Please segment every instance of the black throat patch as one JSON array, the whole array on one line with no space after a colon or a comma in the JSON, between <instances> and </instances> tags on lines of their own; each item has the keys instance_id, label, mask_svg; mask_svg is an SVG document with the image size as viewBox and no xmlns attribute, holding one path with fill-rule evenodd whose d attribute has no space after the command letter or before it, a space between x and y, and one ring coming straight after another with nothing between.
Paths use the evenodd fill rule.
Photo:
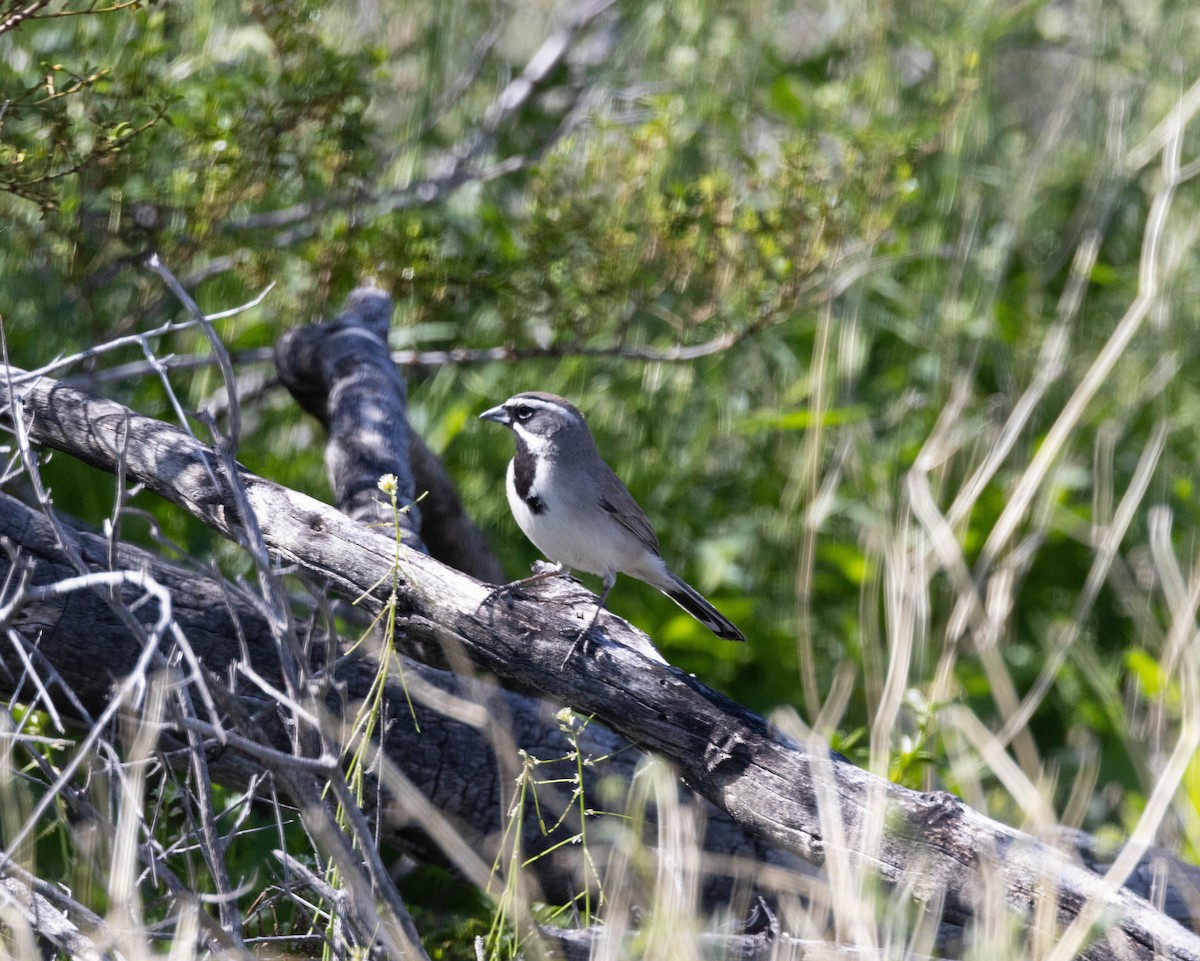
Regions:
<instances>
[{"instance_id":1,"label":"black throat patch","mask_svg":"<svg viewBox=\"0 0 1200 961\"><path fill-rule=\"evenodd\" d=\"M536 458L529 450L522 438L517 434L516 454L513 461L514 469L513 479L516 492L534 515L542 513L545 509L545 505L542 499L532 492L536 469Z\"/></svg>"}]
</instances>

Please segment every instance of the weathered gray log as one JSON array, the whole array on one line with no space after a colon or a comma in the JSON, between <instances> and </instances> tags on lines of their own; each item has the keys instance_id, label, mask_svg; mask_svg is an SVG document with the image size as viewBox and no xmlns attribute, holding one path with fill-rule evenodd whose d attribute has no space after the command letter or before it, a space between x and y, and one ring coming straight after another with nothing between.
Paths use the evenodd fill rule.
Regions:
<instances>
[{"instance_id":1,"label":"weathered gray log","mask_svg":"<svg viewBox=\"0 0 1200 961\"><path fill-rule=\"evenodd\" d=\"M43 892L15 877L0 877L0 887L9 899L18 906L24 921L43 941L40 947L46 957L65 957L75 961L99 961L103 958L113 956L103 954L93 939L84 933L57 907L49 901ZM92 920L100 934L108 934L104 920L93 916ZM11 930L5 936L12 938Z\"/></svg>"},{"instance_id":2,"label":"weathered gray log","mask_svg":"<svg viewBox=\"0 0 1200 961\"><path fill-rule=\"evenodd\" d=\"M827 940L795 937L782 933L776 924L752 934L731 934L709 933L698 935L695 940L701 958L716 961L805 961L810 958L825 961L933 961L931 957L898 950L893 944L875 949L834 943ZM614 946L612 933L599 926L583 929L540 928L543 937L557 947L565 961L588 961L592 958L610 956L623 957L636 955L644 934L627 933ZM938 958L953 957L957 955L939 952ZM631 942L627 948L621 941Z\"/></svg>"},{"instance_id":3,"label":"weathered gray log","mask_svg":"<svg viewBox=\"0 0 1200 961\"><path fill-rule=\"evenodd\" d=\"M560 583L534 597L481 607L489 588L421 554L405 550L401 558L400 612L405 621L396 643L424 660L438 650L464 655L482 669L541 688L549 696L599 719L634 743L668 757L692 787L754 832L814 863L840 856L921 902L941 905L947 920L968 923L983 892L1000 884L1010 908L1031 917L1039 896L1053 896L1058 922L1069 923L1092 900L1103 908L1106 928L1085 950L1087 958L1159 957L1200 959L1200 939L1126 889L1111 890L1102 879L1048 844L982 816L946 792L918 793L876 778L833 753L810 753L757 716L655 657L644 636L608 614L599 621L606 637L590 658L575 658L564 671L561 662L595 600L587 593ZM44 379L21 384L21 370L8 370L16 388L0 387L2 417L21 416L32 440L112 471L122 457L126 474L231 537L240 525L210 451L177 429ZM271 552L328 582L333 589L382 609L390 586L395 544L315 501L242 470L239 480Z\"/></svg>"},{"instance_id":4,"label":"weathered gray log","mask_svg":"<svg viewBox=\"0 0 1200 961\"><path fill-rule=\"evenodd\" d=\"M390 473L397 481L396 499L402 512L395 520L406 545L424 551L420 536L421 516L409 458L405 383L386 348L392 310L392 299L381 290L362 286L351 293L344 310L330 322L288 329L276 344L276 366L284 385L330 428L324 456L336 504L348 516L364 524L392 524L391 511L381 509L382 495L377 485L381 477Z\"/></svg>"},{"instance_id":5,"label":"weathered gray log","mask_svg":"<svg viewBox=\"0 0 1200 961\"><path fill-rule=\"evenodd\" d=\"M393 720L382 743L387 756L430 804L444 815L468 845L490 857L495 854L507 804L494 746L483 731L423 703L420 690L440 691L489 708L491 717L504 716L511 742L545 762L540 772L548 779L570 778L575 762L562 760L571 748L554 717L555 705L408 660L404 670L416 703L417 732L399 680L389 680L385 695ZM108 539L64 526L70 550L94 571L106 571L114 555L119 569L146 573L171 593L175 619L217 685L245 657L257 675L282 688L278 657L268 624L236 585L203 576L134 546L120 544L113 554ZM94 591L83 590L18 606L8 625L24 634L70 690L71 699L49 684L59 714L86 722L76 705L94 717L108 701L112 683L132 669L142 651L109 605ZM0 551L0 583L16 584L24 570L32 587L53 585L77 574L46 517L9 496L0 494L0 543L17 552L16 566L8 553ZM796 859L745 833L724 813L704 802L706 853L795 871ZM602 777L629 781L642 756L597 723L579 737L585 756L605 759L585 768L584 797L595 798ZM422 823L401 805L389 805L379 813L381 838L424 862L456 867ZM569 844L550 857L539 857L531 866L546 897L565 903L580 891L580 850ZM325 708L336 718L366 700L378 663L366 655L338 659L334 682L345 698L329 698ZM547 838L533 817L524 821L524 852L537 856L578 828L569 792L546 790L539 801L552 822L568 811L562 831ZM224 749L208 760L212 776L227 786L244 788L264 763ZM289 741L259 689L244 683L239 690L244 713L259 716L269 743L286 752ZM17 694L23 668L11 647L0 644L0 689L7 698ZM719 876L708 886L706 903L715 903L729 884ZM134 615L149 626L159 614L152 603L137 607ZM120 592L128 606L137 601L137 589L128 585Z\"/></svg>"},{"instance_id":6,"label":"weathered gray log","mask_svg":"<svg viewBox=\"0 0 1200 961\"><path fill-rule=\"evenodd\" d=\"M343 311L330 322L288 329L277 341L274 360L281 380L304 410L319 420L329 433L325 460L338 509L365 524L392 524L391 512L380 508L385 499L375 486L381 475L392 472L398 479L398 502L409 509L401 519L407 543L417 548L418 537L433 557L479 579L499 583L504 574L484 535L467 514L453 484L438 459L407 423L405 383L388 352L387 337L392 311L391 297L376 288L362 287L352 292Z\"/></svg>"}]
</instances>

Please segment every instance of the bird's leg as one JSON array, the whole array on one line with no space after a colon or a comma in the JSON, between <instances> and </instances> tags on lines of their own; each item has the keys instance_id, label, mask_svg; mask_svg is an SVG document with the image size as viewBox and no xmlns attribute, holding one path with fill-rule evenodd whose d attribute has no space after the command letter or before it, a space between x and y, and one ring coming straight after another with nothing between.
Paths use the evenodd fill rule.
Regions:
<instances>
[{"instance_id":1,"label":"bird's leg","mask_svg":"<svg viewBox=\"0 0 1200 961\"><path fill-rule=\"evenodd\" d=\"M580 631L563 660L561 668L565 669L566 665L580 648L585 645L585 637L595 625L610 593L616 581L616 572L605 575L603 585L603 590L591 621Z\"/></svg>"},{"instance_id":2,"label":"bird's leg","mask_svg":"<svg viewBox=\"0 0 1200 961\"><path fill-rule=\"evenodd\" d=\"M544 570L539 571L531 576L502 585L496 586L488 593L480 604L478 610L493 603L495 599L511 592L518 591L527 586L540 582L549 578L565 574L567 570L564 564L558 563L557 565Z\"/></svg>"}]
</instances>

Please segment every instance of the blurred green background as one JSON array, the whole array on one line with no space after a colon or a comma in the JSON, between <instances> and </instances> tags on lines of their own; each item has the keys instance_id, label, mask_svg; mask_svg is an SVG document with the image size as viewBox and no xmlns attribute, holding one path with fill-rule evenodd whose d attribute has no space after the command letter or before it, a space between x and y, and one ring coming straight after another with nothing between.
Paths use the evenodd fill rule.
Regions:
<instances>
[{"instance_id":1,"label":"blurred green background","mask_svg":"<svg viewBox=\"0 0 1200 961\"><path fill-rule=\"evenodd\" d=\"M982 733L1011 727L1010 758L1058 816L1093 830L1132 825L1171 748L1192 689L1179 674L1195 636L1199 408L1194 104L1184 99L1200 68L1200 15L1186 2L619 2L572 29L581 7L535 2L218 2L132 4L104 14L53 3L19 25L0 19L0 306L11 362L27 368L182 316L140 256L155 249L210 312L237 307L274 283L262 305L218 323L246 389L241 461L267 477L326 498L321 432L277 386L260 354L289 326L332 317L351 288L370 279L394 295L396 350L511 347L509 362L432 358L406 367L414 424L441 455L514 578L537 557L509 516L502 485L512 440L474 415L521 389L549 389L572 398L660 533L665 558L745 630L749 644L721 644L654 590L622 578L609 606L651 635L669 659L756 710L793 712L862 762L914 786L945 786L1015 824L1036 817L1004 774L975 763ZM161 381L148 371L110 381L101 372L145 357L134 345L58 372L152 415L173 418ZM46 467L60 508L95 523L110 513L114 481L57 457ZM172 538L235 573L248 568L234 548L142 494ZM512 111L496 111L497 97L557 30L569 51ZM1194 764L1159 839L1195 857L1200 784ZM220 375L204 364L172 372L169 383L192 410L212 402ZM203 340L189 332L153 340L157 355L205 353Z\"/></svg>"}]
</instances>

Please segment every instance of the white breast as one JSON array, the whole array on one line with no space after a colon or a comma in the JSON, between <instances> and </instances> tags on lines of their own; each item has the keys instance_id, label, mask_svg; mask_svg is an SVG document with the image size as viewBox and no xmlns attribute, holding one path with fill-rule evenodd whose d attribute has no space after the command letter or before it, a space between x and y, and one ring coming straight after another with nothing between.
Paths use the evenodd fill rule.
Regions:
<instances>
[{"instance_id":1,"label":"white breast","mask_svg":"<svg viewBox=\"0 0 1200 961\"><path fill-rule=\"evenodd\" d=\"M539 459L530 493L541 499L545 509L535 514L515 490L514 465L510 460L506 477L506 489L510 507L520 529L548 559L572 569L603 576L622 571L646 579L640 570L646 560L646 550L628 530L618 523L574 483L554 484L547 460ZM662 562L655 555L653 567L657 568Z\"/></svg>"}]
</instances>

